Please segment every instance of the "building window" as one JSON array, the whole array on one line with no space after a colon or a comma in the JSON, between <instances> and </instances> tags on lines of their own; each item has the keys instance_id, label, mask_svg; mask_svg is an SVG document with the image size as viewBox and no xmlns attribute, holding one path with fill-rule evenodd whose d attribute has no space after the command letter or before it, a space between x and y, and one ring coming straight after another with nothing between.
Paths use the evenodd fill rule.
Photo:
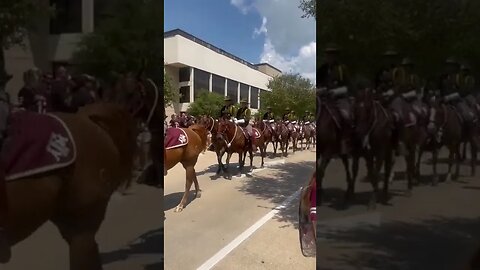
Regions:
<instances>
[{"instance_id":1,"label":"building window","mask_svg":"<svg viewBox=\"0 0 480 270\"><path fill-rule=\"evenodd\" d=\"M50 0L50 5L55 7L55 13L53 17L50 21L50 34L75 33L82 33L82 0Z\"/></svg>"},{"instance_id":2,"label":"building window","mask_svg":"<svg viewBox=\"0 0 480 270\"><path fill-rule=\"evenodd\" d=\"M179 103L189 103L190 101L190 86L182 86L184 87L180 87L179 94L180 92L180 96Z\"/></svg>"},{"instance_id":3,"label":"building window","mask_svg":"<svg viewBox=\"0 0 480 270\"><path fill-rule=\"evenodd\" d=\"M201 92L204 91L209 91L209 84L210 74L207 72L198 69L194 69L194 98L196 99Z\"/></svg>"},{"instance_id":4,"label":"building window","mask_svg":"<svg viewBox=\"0 0 480 270\"><path fill-rule=\"evenodd\" d=\"M238 103L238 82L234 81L229 79L227 83L227 95L231 98L234 103Z\"/></svg>"},{"instance_id":5,"label":"building window","mask_svg":"<svg viewBox=\"0 0 480 270\"><path fill-rule=\"evenodd\" d=\"M249 90L249 86L245 84L241 83L240 86L240 100L244 99L248 101Z\"/></svg>"},{"instance_id":6,"label":"building window","mask_svg":"<svg viewBox=\"0 0 480 270\"><path fill-rule=\"evenodd\" d=\"M225 78L214 74L212 74L212 92L218 93L219 94L223 96L225 95Z\"/></svg>"},{"instance_id":7,"label":"building window","mask_svg":"<svg viewBox=\"0 0 480 270\"><path fill-rule=\"evenodd\" d=\"M179 82L186 82L190 81L190 72L191 68L189 67L183 67L179 69Z\"/></svg>"},{"instance_id":8,"label":"building window","mask_svg":"<svg viewBox=\"0 0 480 270\"><path fill-rule=\"evenodd\" d=\"M254 87L251 87L251 98L250 107L254 109L258 109L259 108L258 104L259 98L259 89Z\"/></svg>"}]
</instances>

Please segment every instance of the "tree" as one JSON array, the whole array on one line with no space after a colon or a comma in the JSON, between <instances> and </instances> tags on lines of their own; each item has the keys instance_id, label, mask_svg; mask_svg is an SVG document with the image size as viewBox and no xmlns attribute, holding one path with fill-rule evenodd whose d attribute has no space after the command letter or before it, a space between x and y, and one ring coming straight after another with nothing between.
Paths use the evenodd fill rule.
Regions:
<instances>
[{"instance_id":1,"label":"tree","mask_svg":"<svg viewBox=\"0 0 480 270\"><path fill-rule=\"evenodd\" d=\"M316 0L301 0L300 3L300 8L304 12L304 16L303 14L302 18L306 18L313 17L316 19Z\"/></svg>"},{"instance_id":2,"label":"tree","mask_svg":"<svg viewBox=\"0 0 480 270\"><path fill-rule=\"evenodd\" d=\"M261 95L262 113L267 106L272 107L272 112L277 116L281 116L287 107L295 111L297 116L302 116L306 110L314 113L316 108L315 93L314 87L309 79L305 78L298 74L283 74L273 78L268 82L268 87L272 92L262 91Z\"/></svg>"},{"instance_id":3,"label":"tree","mask_svg":"<svg viewBox=\"0 0 480 270\"><path fill-rule=\"evenodd\" d=\"M191 115L196 117L202 115L214 116L215 117L219 115L220 110L224 103L224 96L217 93L211 92L207 90L200 90L198 95L193 103L191 103L187 111Z\"/></svg>"},{"instance_id":4,"label":"tree","mask_svg":"<svg viewBox=\"0 0 480 270\"><path fill-rule=\"evenodd\" d=\"M164 71L163 89L164 91L164 105L167 106L171 105L174 100L175 102L178 98L178 91L173 91L175 90L172 85L170 76L167 74L165 70Z\"/></svg>"},{"instance_id":5,"label":"tree","mask_svg":"<svg viewBox=\"0 0 480 270\"><path fill-rule=\"evenodd\" d=\"M25 41L28 35L29 30L34 30L36 20L43 15L48 15L50 12L50 8L42 3L42 1L30 0L2 0L0 3L0 60L0 90L4 90L6 84L11 77L11 76L7 74L5 67L5 55L4 50L8 49L16 45L25 46Z\"/></svg>"},{"instance_id":6,"label":"tree","mask_svg":"<svg viewBox=\"0 0 480 270\"><path fill-rule=\"evenodd\" d=\"M106 8L110 14L115 14L102 20L94 32L85 36L79 44L72 61L78 65L79 69L83 72L91 74L108 82L115 81L115 73L123 73L129 71L135 72L144 71L146 75L150 77L159 84L162 77L161 74L163 67L163 36L163 28L162 24L159 20L159 15L162 11L162 1L152 0L118 0L116 1L110 1Z\"/></svg>"},{"instance_id":7,"label":"tree","mask_svg":"<svg viewBox=\"0 0 480 270\"><path fill-rule=\"evenodd\" d=\"M421 75L426 76L438 75L442 70L444 59L451 55L466 59L474 66L480 69L480 49L477 45L480 41L478 33L480 29L480 2L471 0L455 1L445 1L427 0L423 1L409 0L400 1L396 0L366 0L348 1L324 0L317 14L320 19L317 29L317 44L321 49L329 42L336 42L342 50L341 55L342 60L349 68L352 73L361 73L373 78L374 74L380 67L380 57L388 46L393 46L404 56L411 57L416 63ZM318 67L323 60L320 53L317 59Z\"/></svg>"}]
</instances>

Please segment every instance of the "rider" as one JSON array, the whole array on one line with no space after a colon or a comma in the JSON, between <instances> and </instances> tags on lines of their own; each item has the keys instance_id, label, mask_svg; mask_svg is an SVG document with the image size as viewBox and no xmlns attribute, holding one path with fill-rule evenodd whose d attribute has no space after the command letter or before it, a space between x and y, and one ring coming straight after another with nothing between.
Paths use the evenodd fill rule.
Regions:
<instances>
[{"instance_id":1,"label":"rider","mask_svg":"<svg viewBox=\"0 0 480 270\"><path fill-rule=\"evenodd\" d=\"M338 108L343 121L342 120L341 149L341 154L347 154L349 151L351 132L353 129L353 123L351 115L351 106L349 98L351 94L351 90L349 86L349 78L346 66L337 59L340 51L335 44L329 44L324 51L325 53L326 63L321 66L318 71L318 77L319 79L318 84L320 88L326 88L336 99Z\"/></svg>"},{"instance_id":2,"label":"rider","mask_svg":"<svg viewBox=\"0 0 480 270\"><path fill-rule=\"evenodd\" d=\"M220 117L228 119L231 119L231 117L235 116L236 112L236 109L231 98L229 97L225 97L224 102L225 100L225 105L221 108Z\"/></svg>"},{"instance_id":3,"label":"rider","mask_svg":"<svg viewBox=\"0 0 480 270\"><path fill-rule=\"evenodd\" d=\"M262 120L267 120L269 121L274 119L274 114L273 114L271 106L268 106L267 108L267 112L264 113Z\"/></svg>"},{"instance_id":4,"label":"rider","mask_svg":"<svg viewBox=\"0 0 480 270\"><path fill-rule=\"evenodd\" d=\"M415 112L419 115L421 114L421 106L420 101L418 98L418 93L420 89L420 84L421 84L419 76L415 72L414 67L415 69L415 63L409 58L407 57L403 59L401 64L405 71L405 76L403 79L403 91L402 95L405 100L411 104Z\"/></svg>"},{"instance_id":5,"label":"rider","mask_svg":"<svg viewBox=\"0 0 480 270\"><path fill-rule=\"evenodd\" d=\"M51 89L51 102L52 110L56 112L72 112L74 111L71 105L72 95L72 91L74 87L74 84L67 72L66 68L62 66L57 68L55 74L55 78L52 82Z\"/></svg>"},{"instance_id":6,"label":"rider","mask_svg":"<svg viewBox=\"0 0 480 270\"><path fill-rule=\"evenodd\" d=\"M10 245L8 241L8 236L6 231L8 212L8 203L6 193L5 170L4 166L0 161L0 263L5 263L10 260L11 254ZM2 86L0 89L0 151L4 144L6 137L7 129L11 111L10 97L6 91ZM10 80L12 76L4 74L3 73L4 77L0 79L4 81L0 85L5 85Z\"/></svg>"},{"instance_id":7,"label":"rider","mask_svg":"<svg viewBox=\"0 0 480 270\"><path fill-rule=\"evenodd\" d=\"M395 126L394 132L395 142L397 145L397 153L401 155L406 155L406 148L404 143L401 139L404 128L405 116L408 115L402 94L405 88L406 68L398 65L398 53L395 49L390 48L383 54L385 65L377 75L376 84L377 94L382 96L383 99L387 102L388 106L393 113Z\"/></svg>"},{"instance_id":8,"label":"rider","mask_svg":"<svg viewBox=\"0 0 480 270\"><path fill-rule=\"evenodd\" d=\"M310 112L307 110L306 110L304 115L302 119L303 123L305 124L309 124L310 122Z\"/></svg>"},{"instance_id":9,"label":"rider","mask_svg":"<svg viewBox=\"0 0 480 270\"><path fill-rule=\"evenodd\" d=\"M241 103L241 108L238 109L236 116L236 123L240 126L246 129L250 138L250 143L252 151L255 152L257 151L256 143L255 139L255 135L253 131L251 124L250 126L251 115L251 111L249 107L248 109L248 102L245 100L241 100L240 105Z\"/></svg>"},{"instance_id":10,"label":"rider","mask_svg":"<svg viewBox=\"0 0 480 270\"><path fill-rule=\"evenodd\" d=\"M477 102L475 95L476 87L476 82L474 77L471 73L471 69L469 64L467 63L463 63L461 67L462 74L463 76L462 93L469 106L473 109L477 111L477 113L480 113L480 106Z\"/></svg>"},{"instance_id":11,"label":"rider","mask_svg":"<svg viewBox=\"0 0 480 270\"><path fill-rule=\"evenodd\" d=\"M462 91L463 77L460 71L460 65L454 57L451 57L446 60L447 70L445 74L441 76L440 83L440 90L443 97L444 102L451 103L453 104L461 115L467 126L472 127L477 121L477 117L476 115L467 104L460 94L461 89Z\"/></svg>"},{"instance_id":12,"label":"rider","mask_svg":"<svg viewBox=\"0 0 480 270\"><path fill-rule=\"evenodd\" d=\"M282 120L286 123L288 123L290 119L290 113L291 111L289 107L288 106L285 110L285 112L282 116Z\"/></svg>"}]
</instances>

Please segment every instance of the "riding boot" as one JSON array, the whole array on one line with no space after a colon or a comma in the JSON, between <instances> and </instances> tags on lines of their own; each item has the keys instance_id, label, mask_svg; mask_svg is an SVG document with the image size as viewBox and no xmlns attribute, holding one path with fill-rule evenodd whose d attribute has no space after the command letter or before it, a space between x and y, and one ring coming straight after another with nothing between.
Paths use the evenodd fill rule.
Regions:
<instances>
[{"instance_id":1,"label":"riding boot","mask_svg":"<svg viewBox=\"0 0 480 270\"><path fill-rule=\"evenodd\" d=\"M11 252L10 245L8 239L8 235L6 230L8 211L8 203L6 191L5 175L2 167L0 167L0 263L6 263L10 260L11 256Z\"/></svg>"}]
</instances>

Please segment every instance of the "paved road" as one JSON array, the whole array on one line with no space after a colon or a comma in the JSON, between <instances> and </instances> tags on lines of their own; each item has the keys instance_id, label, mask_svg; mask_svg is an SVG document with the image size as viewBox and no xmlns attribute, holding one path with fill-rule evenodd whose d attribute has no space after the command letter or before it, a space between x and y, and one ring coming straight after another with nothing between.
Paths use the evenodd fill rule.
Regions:
<instances>
[{"instance_id":1,"label":"paved road","mask_svg":"<svg viewBox=\"0 0 480 270\"><path fill-rule=\"evenodd\" d=\"M389 205L377 207L374 211L367 211L366 206L370 193L370 184L357 180L357 195L355 204L346 210L342 210L339 203L345 189L344 173L340 161L335 161L328 170L325 182L325 202L317 211L319 219L317 255L318 264L316 269L331 270L367 269L412 270L440 270L461 269L471 256L473 251L480 243L480 178L460 177L459 182L441 183L435 187L429 185L431 167L425 162L422 166L422 183L414 189L412 197L405 197L406 183L401 172L405 167L401 161L396 167L396 180L391 189L393 197ZM462 173L469 176L470 172L467 166L462 166ZM439 171L445 173L447 164L442 164Z\"/></svg>"},{"instance_id":2,"label":"paved road","mask_svg":"<svg viewBox=\"0 0 480 270\"><path fill-rule=\"evenodd\" d=\"M177 270L208 269L315 269L315 259L302 257L299 247L297 225L298 189L305 184L314 167L315 153L310 149L290 155L286 158L266 159L268 167L262 170L255 170L252 174L230 180L212 179L216 167L210 166L215 163L215 154L210 152L200 156L200 160L196 167L200 186L203 191L201 198L193 200L180 214L173 211L179 201L184 189L184 169L180 166L174 167L166 178L165 191L165 207L166 211L165 230L165 269ZM275 215L270 211L290 198L295 193L292 201ZM231 160L236 163L239 159L235 154ZM258 166L260 159L256 157L253 164ZM231 242L230 254L226 251Z\"/></svg>"},{"instance_id":3,"label":"paved road","mask_svg":"<svg viewBox=\"0 0 480 270\"><path fill-rule=\"evenodd\" d=\"M110 203L105 220L97 236L105 270L155 270L162 269L161 254L163 247L163 223L161 215L162 190L144 186L134 185L128 196L114 194ZM0 265L0 269L11 270L64 270L69 269L68 254L68 247L59 234L57 229L51 223L47 223L29 238L14 247L12 261L5 265Z\"/></svg>"}]
</instances>

